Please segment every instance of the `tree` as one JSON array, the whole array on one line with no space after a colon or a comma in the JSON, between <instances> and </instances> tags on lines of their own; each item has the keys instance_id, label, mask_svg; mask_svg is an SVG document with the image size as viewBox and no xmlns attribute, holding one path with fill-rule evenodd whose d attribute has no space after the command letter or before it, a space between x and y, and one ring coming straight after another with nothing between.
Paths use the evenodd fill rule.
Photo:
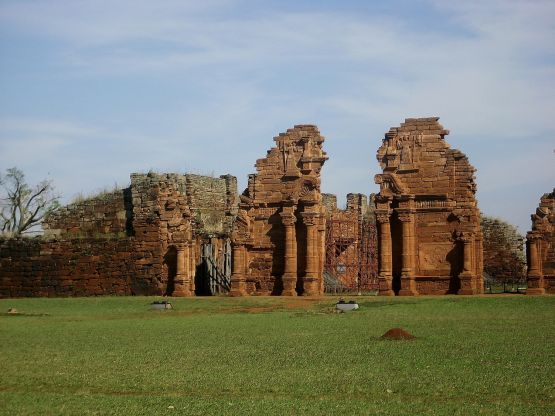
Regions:
<instances>
[{"instance_id":1,"label":"tree","mask_svg":"<svg viewBox=\"0 0 555 416\"><path fill-rule=\"evenodd\" d=\"M481 215L481 227L483 238L483 250L484 272L488 274L492 280L502 284L505 291L507 284L515 285L522 281L525 277L525 267L526 263L524 251L524 238L518 231L516 227L500 219Z\"/></svg>"},{"instance_id":2,"label":"tree","mask_svg":"<svg viewBox=\"0 0 555 416\"><path fill-rule=\"evenodd\" d=\"M33 228L40 224L45 217L60 207L59 200L60 196L54 192L54 188L51 180L43 180L33 188L25 182L24 172L15 167L6 170L6 173L3 177L0 173L0 234L10 237L16 237L26 233L33 232Z\"/></svg>"}]
</instances>

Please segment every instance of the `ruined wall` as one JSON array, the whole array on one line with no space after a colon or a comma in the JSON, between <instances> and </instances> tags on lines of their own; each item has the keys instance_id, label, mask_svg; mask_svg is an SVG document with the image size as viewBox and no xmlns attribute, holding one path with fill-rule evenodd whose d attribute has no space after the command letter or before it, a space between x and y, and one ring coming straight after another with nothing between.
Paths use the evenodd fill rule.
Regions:
<instances>
[{"instance_id":1,"label":"ruined wall","mask_svg":"<svg viewBox=\"0 0 555 416\"><path fill-rule=\"evenodd\" d=\"M263 295L315 295L323 292L323 278L325 217L320 190L320 171L327 157L322 148L324 139L314 125L298 125L274 138L277 145L268 151L266 157L256 161L257 173L249 176L248 187L241 196L240 208L235 224L233 235L233 254L232 295L258 294Z\"/></svg>"},{"instance_id":2,"label":"ruined wall","mask_svg":"<svg viewBox=\"0 0 555 416\"><path fill-rule=\"evenodd\" d=\"M527 233L527 261L528 265L527 280L528 289L526 294L532 294L555 293L555 188L553 192L544 194L541 199L535 214L531 215L532 225L532 230Z\"/></svg>"},{"instance_id":3,"label":"ruined wall","mask_svg":"<svg viewBox=\"0 0 555 416\"><path fill-rule=\"evenodd\" d=\"M76 296L150 294L157 287L151 287L149 281L155 277L139 273L137 259L133 254L133 241L129 239L114 239L86 238L61 241L55 240L46 241L39 238L32 239L0 239L0 297L49 296Z\"/></svg>"},{"instance_id":4,"label":"ruined wall","mask_svg":"<svg viewBox=\"0 0 555 416\"><path fill-rule=\"evenodd\" d=\"M223 246L230 236L232 219L236 212L236 179L231 176L212 178L197 175L159 174L153 172L146 174L131 174L131 187L67 206L48 218L44 225L45 233L44 239L24 240L3 240L0 258L0 296L49 296L115 294L140 294L186 296L195 293L195 277L201 258L201 247L207 240L217 247ZM217 238L224 239L221 243L215 242Z\"/></svg>"},{"instance_id":5,"label":"ruined wall","mask_svg":"<svg viewBox=\"0 0 555 416\"><path fill-rule=\"evenodd\" d=\"M333 194L325 193L321 193L322 199L322 204L324 207L327 216L333 212L338 209L337 200L337 196Z\"/></svg>"},{"instance_id":6,"label":"ruined wall","mask_svg":"<svg viewBox=\"0 0 555 416\"><path fill-rule=\"evenodd\" d=\"M233 176L229 175L225 175L218 178L189 174L185 174L187 201L192 212L195 229L198 234L215 234L230 235L232 228L234 219L238 211L237 179Z\"/></svg>"},{"instance_id":7,"label":"ruined wall","mask_svg":"<svg viewBox=\"0 0 555 416\"><path fill-rule=\"evenodd\" d=\"M43 223L44 232L46 236L68 235L75 237L93 237L110 235L119 237L131 234L132 208L130 188L126 188L110 192L106 192L94 197L71 204L61 208L48 216Z\"/></svg>"},{"instance_id":8,"label":"ruined wall","mask_svg":"<svg viewBox=\"0 0 555 416\"><path fill-rule=\"evenodd\" d=\"M387 295L445 294L449 293L474 294L483 292L482 268L482 238L479 221L480 217L475 198L474 168L470 165L466 156L458 150L451 149L444 139L449 132L438 123L438 117L405 120L400 127L393 127L385 136L376 156L384 172L376 176L375 180L380 186L380 192L376 197L376 217L379 224L380 278L380 294Z\"/></svg>"},{"instance_id":9,"label":"ruined wall","mask_svg":"<svg viewBox=\"0 0 555 416\"><path fill-rule=\"evenodd\" d=\"M337 201L334 195L326 194L326 199L334 202L325 204L326 212L326 227L325 288L327 292L350 291L369 291L377 288L377 255L375 221L372 196L370 205L366 195L360 194L347 194L347 200L346 209L342 210L337 208Z\"/></svg>"}]
</instances>

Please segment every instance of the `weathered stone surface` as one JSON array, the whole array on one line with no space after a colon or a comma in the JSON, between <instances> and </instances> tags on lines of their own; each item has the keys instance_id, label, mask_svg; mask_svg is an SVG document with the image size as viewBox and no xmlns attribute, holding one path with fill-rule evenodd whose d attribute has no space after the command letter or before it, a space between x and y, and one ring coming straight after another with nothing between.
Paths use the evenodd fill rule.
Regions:
<instances>
[{"instance_id":1,"label":"weathered stone surface","mask_svg":"<svg viewBox=\"0 0 555 416\"><path fill-rule=\"evenodd\" d=\"M479 221L480 217L475 198L474 169L461 151L451 149L443 137L449 133L438 123L438 117L407 119L398 127L390 128L376 154L384 173L376 175L375 181L380 185L380 193L375 197L378 230L380 295L391 295L444 294L449 293L474 294L483 292L482 271L482 238Z\"/></svg>"},{"instance_id":2,"label":"weathered stone surface","mask_svg":"<svg viewBox=\"0 0 555 416\"><path fill-rule=\"evenodd\" d=\"M527 278L527 294L534 294L555 293L555 189L550 193L544 194L541 199L535 214L531 215L532 225L532 230L527 233L527 261L528 265Z\"/></svg>"},{"instance_id":3,"label":"weathered stone surface","mask_svg":"<svg viewBox=\"0 0 555 416\"><path fill-rule=\"evenodd\" d=\"M327 194L322 194L326 213L326 256L325 263L326 291L333 292L345 290L368 291L377 289L377 274L376 235L373 194L370 198L370 205L366 195L351 193L347 195L347 204L344 210L337 208L337 199L335 195Z\"/></svg>"},{"instance_id":4,"label":"weathered stone surface","mask_svg":"<svg viewBox=\"0 0 555 416\"><path fill-rule=\"evenodd\" d=\"M249 176L248 188L243 192L233 234L233 254L232 295L239 296L248 294L269 295L316 295L323 292L323 273L325 220L320 189L320 171L327 157L322 148L324 139L314 125L298 125L274 138L276 146L269 150L266 157L256 162L257 173Z\"/></svg>"},{"instance_id":5,"label":"weathered stone surface","mask_svg":"<svg viewBox=\"0 0 555 416\"><path fill-rule=\"evenodd\" d=\"M236 179L229 175L218 178L190 175L149 173L145 174L132 174L130 187L66 206L45 221L45 239L21 240L0 240L0 297L35 296L80 296L110 294L119 295L131 294L189 296L195 292L195 273L201 258L201 246L206 241L211 241L215 251L221 250L230 236L233 220L237 212L237 192Z\"/></svg>"}]
</instances>

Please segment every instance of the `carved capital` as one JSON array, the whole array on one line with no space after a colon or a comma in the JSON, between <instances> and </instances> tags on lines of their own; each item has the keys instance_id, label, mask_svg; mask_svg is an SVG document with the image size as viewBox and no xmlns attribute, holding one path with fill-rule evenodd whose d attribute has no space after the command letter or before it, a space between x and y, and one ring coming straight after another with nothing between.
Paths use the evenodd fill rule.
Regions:
<instances>
[{"instance_id":1,"label":"carved capital","mask_svg":"<svg viewBox=\"0 0 555 416\"><path fill-rule=\"evenodd\" d=\"M534 242L538 240L542 240L543 239L543 235L542 234L529 232L526 237L529 242Z\"/></svg>"},{"instance_id":2,"label":"carved capital","mask_svg":"<svg viewBox=\"0 0 555 416\"><path fill-rule=\"evenodd\" d=\"M385 212L386 213L376 213L376 219L379 224L389 223L390 219L390 217L389 213Z\"/></svg>"},{"instance_id":3,"label":"carved capital","mask_svg":"<svg viewBox=\"0 0 555 416\"><path fill-rule=\"evenodd\" d=\"M412 220L412 215L409 213L400 213L399 212L398 217L401 222L411 222Z\"/></svg>"},{"instance_id":4,"label":"carved capital","mask_svg":"<svg viewBox=\"0 0 555 416\"><path fill-rule=\"evenodd\" d=\"M296 218L294 214L282 212L280 215L282 219L282 222L284 226L294 226L295 223L297 219Z\"/></svg>"},{"instance_id":5,"label":"carved capital","mask_svg":"<svg viewBox=\"0 0 555 416\"><path fill-rule=\"evenodd\" d=\"M466 245L469 244L473 241L473 235L464 235L459 238L459 241L464 242L462 243Z\"/></svg>"},{"instance_id":6,"label":"carved capital","mask_svg":"<svg viewBox=\"0 0 555 416\"><path fill-rule=\"evenodd\" d=\"M318 214L310 212L305 212L300 214L303 220L303 223L307 226L313 226L317 224L317 218Z\"/></svg>"}]
</instances>

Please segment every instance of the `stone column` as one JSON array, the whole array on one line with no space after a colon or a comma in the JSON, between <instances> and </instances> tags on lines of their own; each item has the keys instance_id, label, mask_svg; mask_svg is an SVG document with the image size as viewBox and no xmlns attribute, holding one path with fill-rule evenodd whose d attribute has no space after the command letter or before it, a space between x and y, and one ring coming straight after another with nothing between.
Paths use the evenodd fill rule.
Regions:
<instances>
[{"instance_id":1,"label":"stone column","mask_svg":"<svg viewBox=\"0 0 555 416\"><path fill-rule=\"evenodd\" d=\"M474 272L476 275L476 294L484 294L483 265L483 239L481 236L475 240L475 244L474 257L476 259L474 265Z\"/></svg>"},{"instance_id":2,"label":"stone column","mask_svg":"<svg viewBox=\"0 0 555 416\"><path fill-rule=\"evenodd\" d=\"M297 248L295 226L296 218L294 214L290 213L282 212L281 216L285 231L284 273L282 277L283 287L282 295L287 296L296 296L297 272Z\"/></svg>"},{"instance_id":3,"label":"stone column","mask_svg":"<svg viewBox=\"0 0 555 416\"><path fill-rule=\"evenodd\" d=\"M472 258L473 257L472 252L474 239L472 235L461 236L460 242L461 240L463 244L463 272L459 275L460 283L460 288L457 294L466 295L471 295L476 294L476 288L475 275L473 271Z\"/></svg>"},{"instance_id":4,"label":"stone column","mask_svg":"<svg viewBox=\"0 0 555 416\"><path fill-rule=\"evenodd\" d=\"M190 284L189 277L187 261L187 254L188 248L186 244L177 249L177 266L173 296L191 296Z\"/></svg>"},{"instance_id":5,"label":"stone column","mask_svg":"<svg viewBox=\"0 0 555 416\"><path fill-rule=\"evenodd\" d=\"M401 282L401 290L399 291L399 295L404 296L413 296L418 294L414 277L414 270L413 261L414 255L412 251L415 245L414 242L414 237L413 228L414 226L412 213L408 212L400 212L398 217L402 224L402 259Z\"/></svg>"},{"instance_id":6,"label":"stone column","mask_svg":"<svg viewBox=\"0 0 555 416\"><path fill-rule=\"evenodd\" d=\"M394 294L392 287L392 244L391 239L390 216L388 212L376 213L376 219L379 225L379 272L378 276L379 282L379 295L384 296L393 296Z\"/></svg>"},{"instance_id":7,"label":"stone column","mask_svg":"<svg viewBox=\"0 0 555 416\"><path fill-rule=\"evenodd\" d=\"M541 268L540 248L541 240L540 236L529 233L527 236L528 252L529 257L528 262L527 285L528 286L526 294L533 295L538 295L545 294L544 280Z\"/></svg>"},{"instance_id":8,"label":"stone column","mask_svg":"<svg viewBox=\"0 0 555 416\"><path fill-rule=\"evenodd\" d=\"M306 212L301 214L303 221L306 226L306 263L305 276L303 280L303 295L308 296L313 296L319 294L320 283L319 280L322 276L318 276L317 254L316 250L318 250L317 231L316 225L317 221L317 213Z\"/></svg>"},{"instance_id":9,"label":"stone column","mask_svg":"<svg viewBox=\"0 0 555 416\"><path fill-rule=\"evenodd\" d=\"M195 287L196 265L195 241L193 240L188 243L188 261L189 281L189 285L191 293L194 293L196 288Z\"/></svg>"},{"instance_id":10,"label":"stone column","mask_svg":"<svg viewBox=\"0 0 555 416\"><path fill-rule=\"evenodd\" d=\"M232 249L232 266L231 285L230 296L243 296L247 295L246 288L245 254L245 245L234 241Z\"/></svg>"},{"instance_id":11,"label":"stone column","mask_svg":"<svg viewBox=\"0 0 555 416\"><path fill-rule=\"evenodd\" d=\"M326 218L323 212L320 219L320 224L318 230L319 240L320 246L319 255L320 253L319 260L319 275L323 277L320 280L320 286L319 290L322 295L325 291L323 275L325 266L326 252Z\"/></svg>"}]
</instances>

